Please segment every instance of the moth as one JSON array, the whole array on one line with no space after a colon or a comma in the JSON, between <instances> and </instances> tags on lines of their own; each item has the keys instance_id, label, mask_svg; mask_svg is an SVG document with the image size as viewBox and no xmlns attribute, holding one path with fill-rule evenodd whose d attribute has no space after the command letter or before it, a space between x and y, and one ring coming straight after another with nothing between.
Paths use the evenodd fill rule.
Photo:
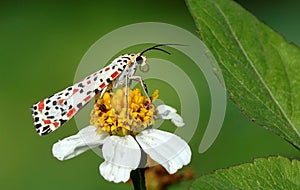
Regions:
<instances>
[{"instance_id":1,"label":"moth","mask_svg":"<svg viewBox=\"0 0 300 190\"><path fill-rule=\"evenodd\" d=\"M96 94L100 94L100 98L108 89L128 85L132 79L133 80L139 81L144 88L144 92L148 95L147 88L141 77L134 75L139 66L142 72L148 72L149 67L145 53L151 50L158 50L170 54L170 53L160 48L161 46L176 45L181 45L179 44L158 44L136 54L128 54L122 55L116 58L107 66L98 71L93 73L77 83L53 95L38 102L32 106L32 115L35 128L38 134L42 136L51 133L68 121L90 101ZM142 69L145 65L147 69Z\"/></svg>"}]
</instances>

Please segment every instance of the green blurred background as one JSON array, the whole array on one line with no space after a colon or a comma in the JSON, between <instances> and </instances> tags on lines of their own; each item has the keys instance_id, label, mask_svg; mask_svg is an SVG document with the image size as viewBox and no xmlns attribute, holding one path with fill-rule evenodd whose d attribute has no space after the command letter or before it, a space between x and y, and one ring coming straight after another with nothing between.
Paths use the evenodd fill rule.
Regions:
<instances>
[{"instance_id":1,"label":"green blurred background","mask_svg":"<svg viewBox=\"0 0 300 190\"><path fill-rule=\"evenodd\" d=\"M1 103L0 152L0 189L69 189L73 190L82 189L106 189L110 188L131 189L129 184L116 184L107 182L99 175L98 166L103 160L91 151L68 161L60 162L53 157L51 151L52 144L63 137L76 133L77 129L73 119L58 131L49 136L41 137L35 133L29 108L33 103L62 89L72 84L75 72L82 57L89 47L97 40L107 33L122 26L139 22L164 22L179 26L195 34L197 30L183 0L161 1L139 1L135 0L125 1L109 0L111 1L75 1L48 1L41 2L9 1L0 3L0 34L1 92L0 97ZM234 104L228 101L226 116L222 130L212 147L203 154L199 154L197 150L208 120L210 108L208 89L202 75L189 68L184 69L192 78L200 95L199 100L201 104L201 117L199 128L190 143L193 151L191 167L197 176L209 173L217 169L252 161L256 157L265 157L269 155L280 155L300 159L300 154L289 144L283 140L251 122L244 116L240 112ZM241 4L260 19L280 33L290 42L300 45L300 27L299 23L300 13L300 2L296 0L283 1L253 1L239 0ZM161 99L174 104L173 99L168 99L168 93L173 90L165 84L151 82L150 91L158 87L161 91ZM187 57L174 55L171 59L176 60L181 67L187 67ZM185 185L175 187L179 189Z\"/></svg>"}]
</instances>

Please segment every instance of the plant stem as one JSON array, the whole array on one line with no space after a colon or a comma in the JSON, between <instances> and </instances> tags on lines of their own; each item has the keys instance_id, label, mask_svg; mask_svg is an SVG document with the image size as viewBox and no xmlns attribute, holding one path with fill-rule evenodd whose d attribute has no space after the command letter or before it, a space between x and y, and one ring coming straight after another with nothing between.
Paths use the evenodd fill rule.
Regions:
<instances>
[{"instance_id":1,"label":"plant stem","mask_svg":"<svg viewBox=\"0 0 300 190\"><path fill-rule=\"evenodd\" d=\"M132 180L133 185L135 190L146 190L145 181L145 168L138 168L136 169L131 171L130 176Z\"/></svg>"}]
</instances>

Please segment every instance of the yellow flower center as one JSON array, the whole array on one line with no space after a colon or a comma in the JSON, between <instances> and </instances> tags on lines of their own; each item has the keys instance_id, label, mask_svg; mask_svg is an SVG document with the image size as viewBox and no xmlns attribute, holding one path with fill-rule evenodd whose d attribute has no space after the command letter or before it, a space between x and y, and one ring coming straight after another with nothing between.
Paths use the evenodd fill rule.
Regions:
<instances>
[{"instance_id":1,"label":"yellow flower center","mask_svg":"<svg viewBox=\"0 0 300 190\"><path fill-rule=\"evenodd\" d=\"M155 107L152 103L154 101L158 98L158 90L155 90L149 100L148 96L143 96L139 88L132 90L128 88L128 92L125 92L126 88L122 89L118 89L115 93L111 92L105 92L102 98L97 99L91 114L90 124L98 128L98 132L105 131L112 135L124 136L125 135L135 135L141 131L149 126L153 125L157 115ZM127 96L124 94L128 94Z\"/></svg>"}]
</instances>

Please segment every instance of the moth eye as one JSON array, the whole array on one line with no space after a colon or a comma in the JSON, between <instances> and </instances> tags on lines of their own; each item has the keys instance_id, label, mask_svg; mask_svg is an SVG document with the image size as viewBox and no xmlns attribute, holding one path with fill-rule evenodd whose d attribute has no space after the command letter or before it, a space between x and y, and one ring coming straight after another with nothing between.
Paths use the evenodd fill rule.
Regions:
<instances>
[{"instance_id":1,"label":"moth eye","mask_svg":"<svg viewBox=\"0 0 300 190\"><path fill-rule=\"evenodd\" d=\"M139 55L136 59L136 61L138 64L142 64L143 62L143 58L140 56Z\"/></svg>"}]
</instances>

